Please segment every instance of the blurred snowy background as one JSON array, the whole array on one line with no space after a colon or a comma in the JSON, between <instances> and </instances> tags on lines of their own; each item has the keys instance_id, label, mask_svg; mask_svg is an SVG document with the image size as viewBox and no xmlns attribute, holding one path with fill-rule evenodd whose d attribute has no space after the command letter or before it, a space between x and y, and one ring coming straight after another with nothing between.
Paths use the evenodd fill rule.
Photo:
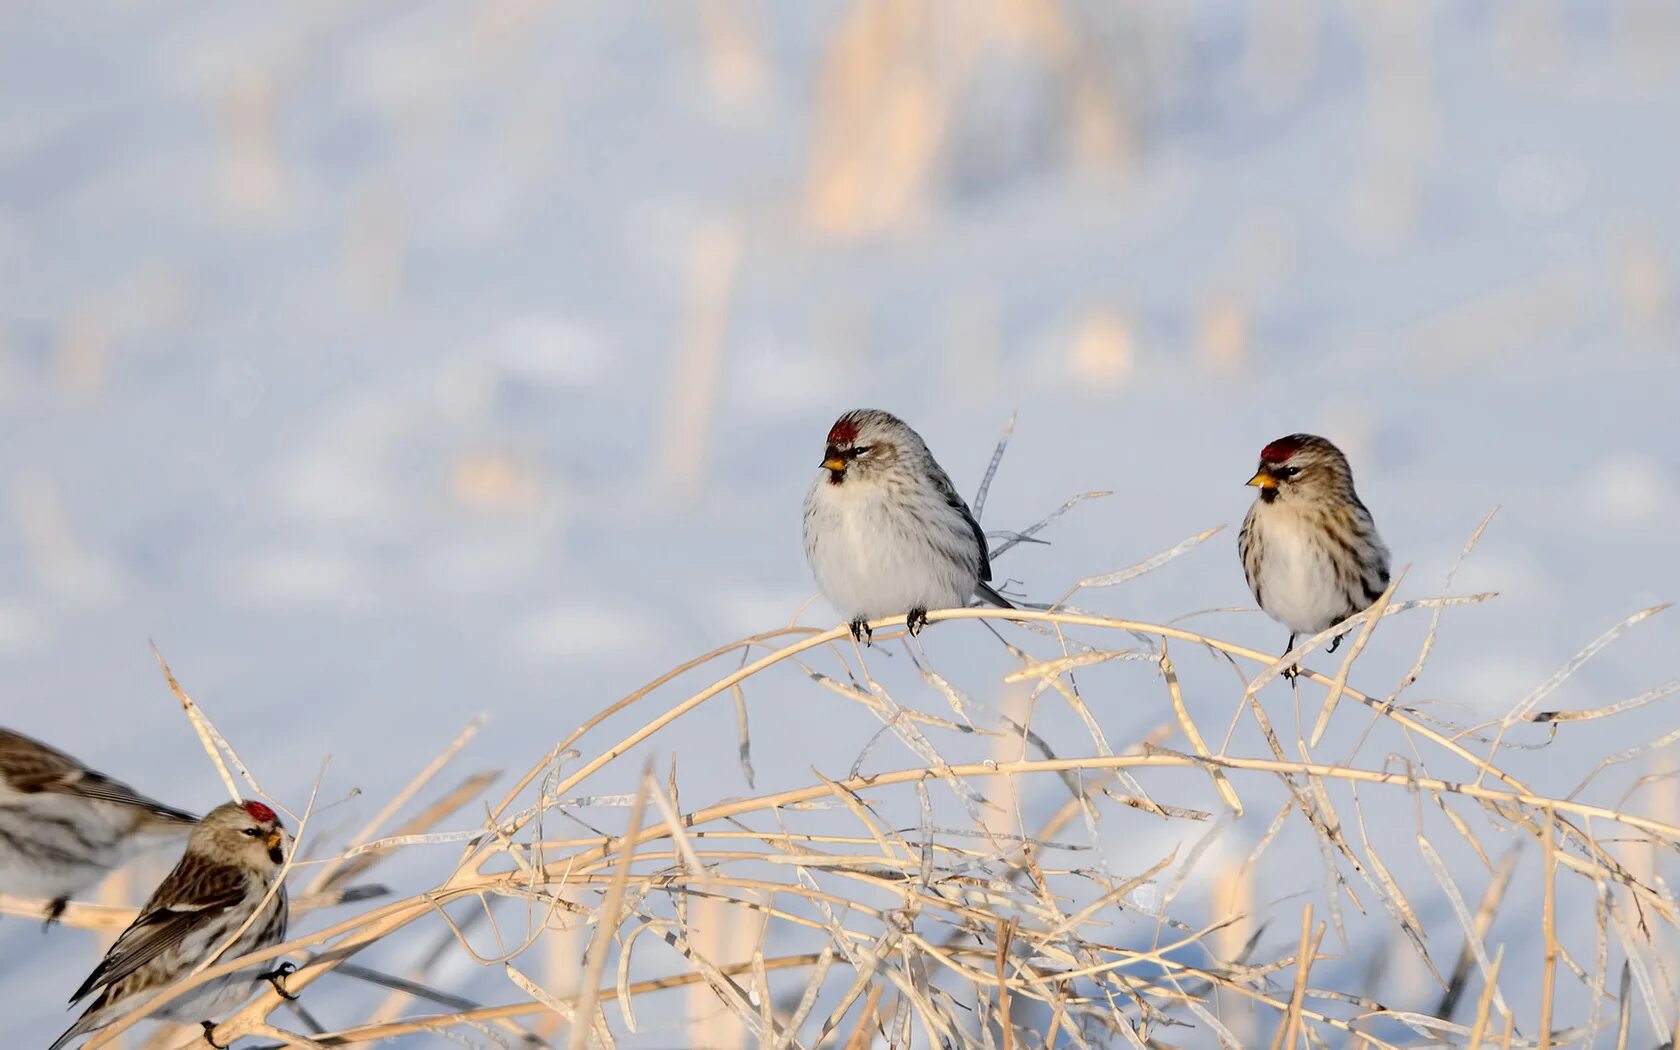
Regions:
<instances>
[{"instance_id":1,"label":"blurred snowy background","mask_svg":"<svg viewBox=\"0 0 1680 1050\"><path fill-rule=\"evenodd\" d=\"M908 417L971 497L1009 413L1020 420L984 514L990 529L1022 528L1076 492L1110 489L998 564L1017 591L1042 600L1221 522L1234 527L1191 555L1085 605L1144 620L1249 602L1233 549L1257 448L1290 430L1317 430L1344 446L1414 596L1438 593L1450 561L1488 510L1503 507L1454 589L1501 591L1497 602L1451 613L1418 695L1462 717L1505 710L1599 632L1639 608L1680 597L1680 10L1664 1L1424 3L927 0L203 5L12 5L0 37L0 664L5 721L177 805L208 809L222 791L146 648L150 638L269 789L300 808L324 755L336 824L362 821L478 711L491 715L469 764L519 771L590 713L690 655L788 620L813 589L799 548L798 509L834 415L863 404ZM0 920L0 1017L25 1045L66 1024L57 1004L97 957L94 934ZM768 693L752 708L760 789L848 768L874 724L805 688L790 711ZM1548 706L1609 704L1674 676L1680 631L1672 614L1642 626L1585 668ZM1618 722L1586 724L1514 768L1564 793L1606 752L1676 725L1661 703ZM683 758L688 791L739 794L732 711L718 706L652 751ZM1423 622L1412 617L1379 634L1363 667L1381 694L1412 660ZM1221 614L1197 625L1265 650L1282 649L1283 629L1256 615ZM1100 710L1111 741L1125 745L1165 713L1115 706ZM409 893L439 874L434 854L383 871ZM931 652L988 644L972 626L932 631ZM835 750L794 746L833 713ZM459 979L487 998L506 983L466 967ZM1196 714L1223 727L1224 695Z\"/></svg>"}]
</instances>

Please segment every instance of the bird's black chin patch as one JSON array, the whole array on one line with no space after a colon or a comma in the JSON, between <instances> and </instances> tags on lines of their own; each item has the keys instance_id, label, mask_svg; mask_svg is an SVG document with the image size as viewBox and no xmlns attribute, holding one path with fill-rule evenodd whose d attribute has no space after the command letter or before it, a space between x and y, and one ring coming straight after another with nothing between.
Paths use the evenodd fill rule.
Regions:
<instances>
[{"instance_id":1,"label":"bird's black chin patch","mask_svg":"<svg viewBox=\"0 0 1680 1050\"><path fill-rule=\"evenodd\" d=\"M845 478L845 471L841 470L829 470L829 484L838 485L842 484Z\"/></svg>"},{"instance_id":2,"label":"bird's black chin patch","mask_svg":"<svg viewBox=\"0 0 1680 1050\"><path fill-rule=\"evenodd\" d=\"M278 847L273 847L268 850L268 854L272 862L276 865L281 865L284 861L283 851Z\"/></svg>"},{"instance_id":3,"label":"bird's black chin patch","mask_svg":"<svg viewBox=\"0 0 1680 1050\"><path fill-rule=\"evenodd\" d=\"M1268 504L1275 502L1279 495L1279 489L1275 487L1263 488L1260 493L1262 501Z\"/></svg>"}]
</instances>

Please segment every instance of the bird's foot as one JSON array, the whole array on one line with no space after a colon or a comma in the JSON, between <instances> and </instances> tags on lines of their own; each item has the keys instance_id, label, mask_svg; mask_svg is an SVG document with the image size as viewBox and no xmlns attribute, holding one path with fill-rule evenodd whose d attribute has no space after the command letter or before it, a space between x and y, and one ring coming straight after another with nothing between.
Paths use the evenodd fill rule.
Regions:
<instances>
[{"instance_id":1,"label":"bird's foot","mask_svg":"<svg viewBox=\"0 0 1680 1050\"><path fill-rule=\"evenodd\" d=\"M1284 678L1292 683L1300 674L1301 670L1298 664L1293 664L1283 670L1282 674ZM1291 632L1286 647L1284 656L1288 655L1295 647L1298 637L1297 633Z\"/></svg>"},{"instance_id":2,"label":"bird's foot","mask_svg":"<svg viewBox=\"0 0 1680 1050\"><path fill-rule=\"evenodd\" d=\"M1326 650L1327 653L1335 653L1342 642L1344 635L1338 635L1332 639Z\"/></svg>"},{"instance_id":3,"label":"bird's foot","mask_svg":"<svg viewBox=\"0 0 1680 1050\"><path fill-rule=\"evenodd\" d=\"M44 914L43 930L49 929L58 922L68 906L69 900L68 896L62 896L51 900Z\"/></svg>"},{"instance_id":4,"label":"bird's foot","mask_svg":"<svg viewBox=\"0 0 1680 1050\"><path fill-rule=\"evenodd\" d=\"M906 627L912 637L917 636L929 622L926 609L922 608L914 608L909 611L906 620Z\"/></svg>"},{"instance_id":5,"label":"bird's foot","mask_svg":"<svg viewBox=\"0 0 1680 1050\"><path fill-rule=\"evenodd\" d=\"M260 979L265 980L271 985L277 994L287 1001L298 1001L299 995L289 992L283 984L282 980L296 971L296 966L289 961L282 961L273 969L259 975Z\"/></svg>"},{"instance_id":6,"label":"bird's foot","mask_svg":"<svg viewBox=\"0 0 1680 1050\"><path fill-rule=\"evenodd\" d=\"M216 1028L215 1022L205 1020L200 1022L203 1032L203 1036L206 1042L217 1050L227 1050L227 1045L218 1043L214 1040L213 1035Z\"/></svg>"},{"instance_id":7,"label":"bird's foot","mask_svg":"<svg viewBox=\"0 0 1680 1050\"><path fill-rule=\"evenodd\" d=\"M872 630L866 617L860 616L851 621L849 625L852 636L855 642L861 642L868 645L872 640Z\"/></svg>"}]
</instances>

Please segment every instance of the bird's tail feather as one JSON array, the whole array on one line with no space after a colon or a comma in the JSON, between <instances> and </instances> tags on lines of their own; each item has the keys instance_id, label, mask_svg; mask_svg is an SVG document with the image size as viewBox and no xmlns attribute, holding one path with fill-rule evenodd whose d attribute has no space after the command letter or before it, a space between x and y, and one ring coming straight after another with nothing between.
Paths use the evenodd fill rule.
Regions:
<instances>
[{"instance_id":1,"label":"bird's tail feather","mask_svg":"<svg viewBox=\"0 0 1680 1050\"><path fill-rule=\"evenodd\" d=\"M50 1046L47 1050L60 1050L84 1032L83 1023L84 1018L80 1019L66 1031Z\"/></svg>"},{"instance_id":2,"label":"bird's tail feather","mask_svg":"<svg viewBox=\"0 0 1680 1050\"><path fill-rule=\"evenodd\" d=\"M981 582L977 584L976 593L984 600L1000 608L1011 609L1017 608L1001 595L987 583Z\"/></svg>"}]
</instances>

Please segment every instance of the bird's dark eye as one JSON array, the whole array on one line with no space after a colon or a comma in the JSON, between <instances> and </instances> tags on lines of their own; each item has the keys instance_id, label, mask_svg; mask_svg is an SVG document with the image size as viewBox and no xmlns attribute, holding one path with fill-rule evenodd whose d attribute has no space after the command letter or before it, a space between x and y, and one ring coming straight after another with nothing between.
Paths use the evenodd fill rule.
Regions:
<instances>
[{"instance_id":1,"label":"bird's dark eye","mask_svg":"<svg viewBox=\"0 0 1680 1050\"><path fill-rule=\"evenodd\" d=\"M864 445L855 446L850 450L849 455L854 458L864 455L871 451L871 446Z\"/></svg>"},{"instance_id":2,"label":"bird's dark eye","mask_svg":"<svg viewBox=\"0 0 1680 1050\"><path fill-rule=\"evenodd\" d=\"M1292 478L1296 476L1300 473L1300 468L1292 466L1282 467L1278 472L1279 476L1286 478Z\"/></svg>"},{"instance_id":3,"label":"bird's dark eye","mask_svg":"<svg viewBox=\"0 0 1680 1050\"><path fill-rule=\"evenodd\" d=\"M259 837L261 833L260 829L253 827L250 827L243 829L243 834L250 837Z\"/></svg>"}]
</instances>

